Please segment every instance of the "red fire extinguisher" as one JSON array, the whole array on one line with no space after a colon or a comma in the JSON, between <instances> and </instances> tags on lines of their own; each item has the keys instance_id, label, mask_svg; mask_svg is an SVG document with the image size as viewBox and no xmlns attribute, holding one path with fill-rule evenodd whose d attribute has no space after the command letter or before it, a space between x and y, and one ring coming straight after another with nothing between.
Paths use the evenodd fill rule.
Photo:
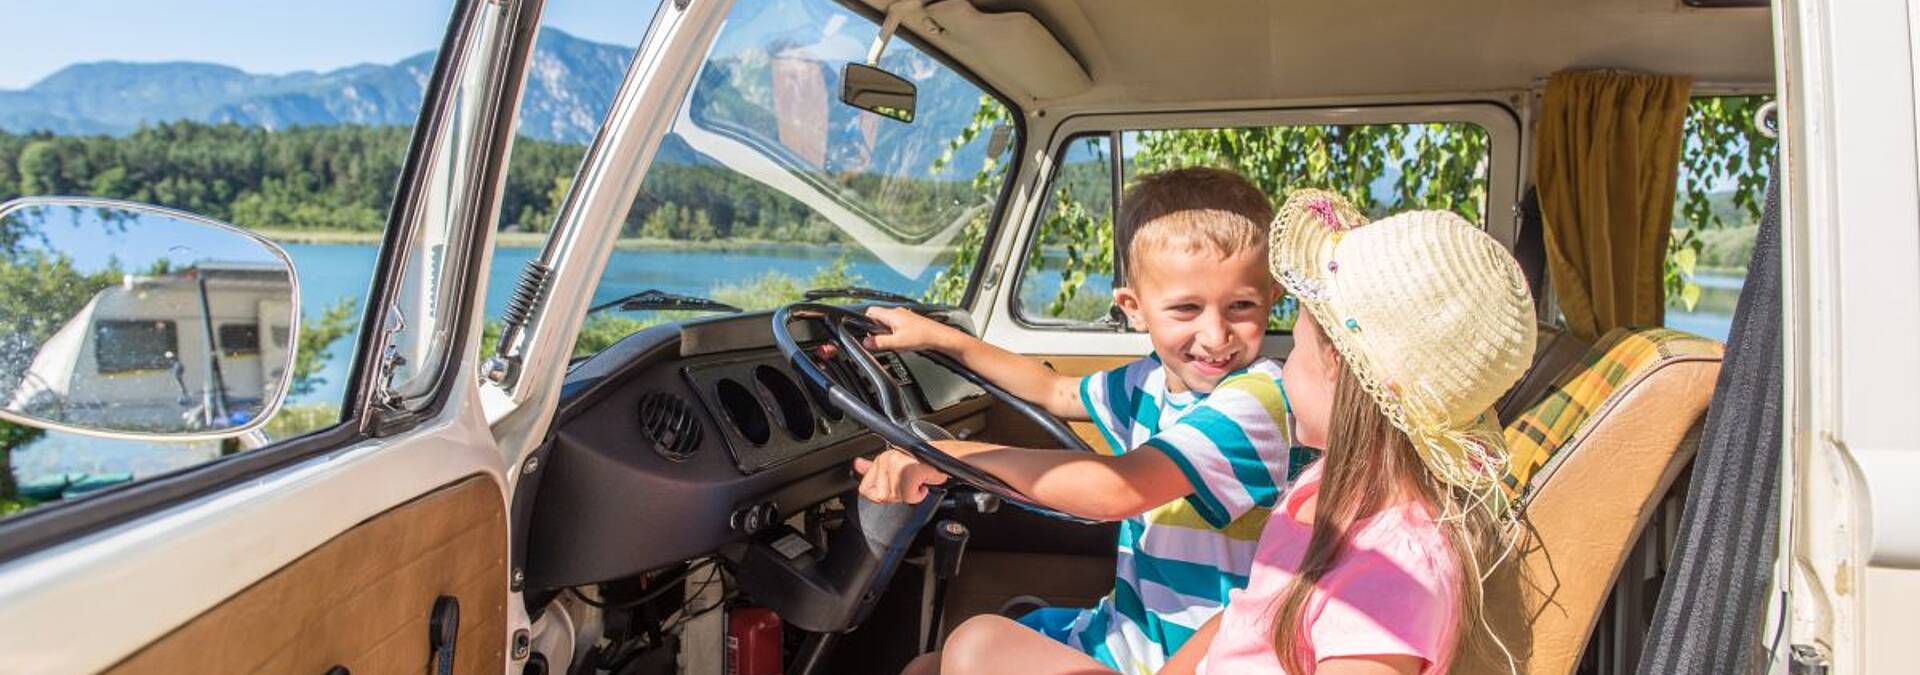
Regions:
<instances>
[{"instance_id":1,"label":"red fire extinguisher","mask_svg":"<svg viewBox=\"0 0 1920 675\"><path fill-rule=\"evenodd\" d=\"M728 675L781 675L784 671L782 652L782 621L772 610L760 607L739 607L729 611L727 646Z\"/></svg>"}]
</instances>

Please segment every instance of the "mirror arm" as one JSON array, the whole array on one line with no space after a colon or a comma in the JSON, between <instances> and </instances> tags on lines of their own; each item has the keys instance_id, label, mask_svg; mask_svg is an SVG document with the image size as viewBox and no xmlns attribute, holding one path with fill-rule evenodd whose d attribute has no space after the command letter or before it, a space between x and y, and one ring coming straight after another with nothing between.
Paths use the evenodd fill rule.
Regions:
<instances>
[{"instance_id":1,"label":"mirror arm","mask_svg":"<svg viewBox=\"0 0 1920 675\"><path fill-rule=\"evenodd\" d=\"M871 46L865 64L871 66L878 66L878 62L885 49L901 22L903 16L909 8L918 11L922 11L922 3L917 0L898 0L889 7L874 41Z\"/></svg>"},{"instance_id":2,"label":"mirror arm","mask_svg":"<svg viewBox=\"0 0 1920 675\"><path fill-rule=\"evenodd\" d=\"M242 451L249 451L264 447L272 442L263 427L256 427L236 437Z\"/></svg>"}]
</instances>

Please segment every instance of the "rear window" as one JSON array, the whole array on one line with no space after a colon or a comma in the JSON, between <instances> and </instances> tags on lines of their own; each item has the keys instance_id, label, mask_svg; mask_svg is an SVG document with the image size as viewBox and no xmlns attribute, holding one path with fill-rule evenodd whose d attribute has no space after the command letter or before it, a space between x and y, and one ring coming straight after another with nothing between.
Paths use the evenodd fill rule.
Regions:
<instances>
[{"instance_id":1,"label":"rear window","mask_svg":"<svg viewBox=\"0 0 1920 675\"><path fill-rule=\"evenodd\" d=\"M160 320L104 320L96 323L94 350L97 369L102 374L165 369L172 365L179 350L175 322Z\"/></svg>"},{"instance_id":2,"label":"rear window","mask_svg":"<svg viewBox=\"0 0 1920 675\"><path fill-rule=\"evenodd\" d=\"M223 356L242 356L259 354L260 349L259 332L257 324L222 324L218 329L219 342Z\"/></svg>"}]
</instances>

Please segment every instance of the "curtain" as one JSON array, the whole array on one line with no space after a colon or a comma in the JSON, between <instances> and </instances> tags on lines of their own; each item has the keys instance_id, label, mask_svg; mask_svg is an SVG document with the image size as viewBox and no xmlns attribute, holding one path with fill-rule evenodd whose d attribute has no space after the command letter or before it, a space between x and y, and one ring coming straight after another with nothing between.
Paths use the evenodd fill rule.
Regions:
<instances>
[{"instance_id":1,"label":"curtain","mask_svg":"<svg viewBox=\"0 0 1920 675\"><path fill-rule=\"evenodd\" d=\"M1669 240L1684 122L1692 78L1613 71L1574 71L1555 74L1547 85L1538 131L1535 181L1545 222L1545 238L1550 278L1570 332L1589 343L1617 326L1662 326L1664 314L1664 261Z\"/></svg>"}]
</instances>

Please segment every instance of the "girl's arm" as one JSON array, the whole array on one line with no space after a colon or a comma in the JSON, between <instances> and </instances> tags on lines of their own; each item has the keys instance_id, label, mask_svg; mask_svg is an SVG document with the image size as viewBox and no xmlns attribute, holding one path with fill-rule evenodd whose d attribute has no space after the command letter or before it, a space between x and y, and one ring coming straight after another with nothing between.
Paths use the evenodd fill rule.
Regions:
<instances>
[{"instance_id":1,"label":"girl's arm","mask_svg":"<svg viewBox=\"0 0 1920 675\"><path fill-rule=\"evenodd\" d=\"M1222 613L1216 613L1183 644L1169 659L1157 673L1157 675L1194 675L1199 664L1206 654L1218 629Z\"/></svg>"}]
</instances>

